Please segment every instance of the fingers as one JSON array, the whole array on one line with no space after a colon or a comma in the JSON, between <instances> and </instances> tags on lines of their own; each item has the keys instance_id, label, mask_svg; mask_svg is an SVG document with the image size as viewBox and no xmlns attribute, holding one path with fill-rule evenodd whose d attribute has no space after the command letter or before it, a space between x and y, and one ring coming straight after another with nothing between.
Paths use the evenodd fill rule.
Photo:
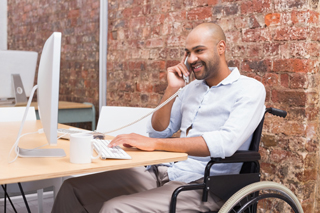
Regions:
<instances>
[{"instance_id":1,"label":"fingers","mask_svg":"<svg viewBox=\"0 0 320 213\"><path fill-rule=\"evenodd\" d=\"M109 143L108 147L114 147L119 145L123 145L129 147L127 146L131 146L135 139L133 134L122 134L117 136Z\"/></svg>"},{"instance_id":2,"label":"fingers","mask_svg":"<svg viewBox=\"0 0 320 213\"><path fill-rule=\"evenodd\" d=\"M180 63L184 64L185 61L187 57L188 54L185 50L184 56L181 62Z\"/></svg>"},{"instance_id":3,"label":"fingers","mask_svg":"<svg viewBox=\"0 0 320 213\"><path fill-rule=\"evenodd\" d=\"M187 76L191 75L190 74L189 71L187 67L184 63L184 62L186 58L186 53L184 57L185 58L181 61L182 62L172 67L169 67L167 71L170 72L174 73L180 77L182 77L182 75Z\"/></svg>"}]
</instances>

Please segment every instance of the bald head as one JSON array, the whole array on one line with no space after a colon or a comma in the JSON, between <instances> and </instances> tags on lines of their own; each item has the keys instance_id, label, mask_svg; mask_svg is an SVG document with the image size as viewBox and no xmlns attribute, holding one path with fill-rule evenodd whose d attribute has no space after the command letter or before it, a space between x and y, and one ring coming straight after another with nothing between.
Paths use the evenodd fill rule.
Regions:
<instances>
[{"instance_id":1,"label":"bald head","mask_svg":"<svg viewBox=\"0 0 320 213\"><path fill-rule=\"evenodd\" d=\"M222 29L219 25L212 23L204 23L195 27L190 33L188 37L191 36L199 36L199 35L203 36L207 36L216 41L216 43L222 40L225 42L226 42L226 37Z\"/></svg>"}]
</instances>

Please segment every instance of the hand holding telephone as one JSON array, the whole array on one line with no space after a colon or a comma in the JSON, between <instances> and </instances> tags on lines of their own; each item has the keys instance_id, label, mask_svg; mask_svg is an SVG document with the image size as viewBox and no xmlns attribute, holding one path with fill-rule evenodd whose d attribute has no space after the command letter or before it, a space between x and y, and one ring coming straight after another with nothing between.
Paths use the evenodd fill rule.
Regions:
<instances>
[{"instance_id":1,"label":"hand holding telephone","mask_svg":"<svg viewBox=\"0 0 320 213\"><path fill-rule=\"evenodd\" d=\"M189 71L190 71L190 67L187 61L188 59L188 58L187 56L184 62L184 63L186 66L188 70ZM188 84L189 82L189 76L184 76L183 74L183 78L185 82L185 84Z\"/></svg>"}]
</instances>

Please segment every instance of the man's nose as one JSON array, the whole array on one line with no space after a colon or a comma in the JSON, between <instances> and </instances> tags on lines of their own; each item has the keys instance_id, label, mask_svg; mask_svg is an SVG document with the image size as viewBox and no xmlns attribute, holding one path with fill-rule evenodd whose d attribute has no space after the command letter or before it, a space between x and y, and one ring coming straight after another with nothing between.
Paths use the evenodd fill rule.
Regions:
<instances>
[{"instance_id":1,"label":"man's nose","mask_svg":"<svg viewBox=\"0 0 320 213\"><path fill-rule=\"evenodd\" d=\"M197 60L198 62L198 56L197 58L196 54L190 53L188 60L188 63L191 64L196 62Z\"/></svg>"}]
</instances>

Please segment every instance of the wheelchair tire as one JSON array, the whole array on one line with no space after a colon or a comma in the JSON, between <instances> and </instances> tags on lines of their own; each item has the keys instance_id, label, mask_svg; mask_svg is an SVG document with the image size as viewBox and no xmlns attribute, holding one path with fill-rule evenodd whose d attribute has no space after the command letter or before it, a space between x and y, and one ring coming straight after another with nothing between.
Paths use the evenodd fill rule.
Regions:
<instances>
[{"instance_id":1,"label":"wheelchair tire","mask_svg":"<svg viewBox=\"0 0 320 213\"><path fill-rule=\"evenodd\" d=\"M300 203L298 199L291 190L282 185L278 183L267 181L263 181L261 182L253 183L241 189L228 199L219 211L221 213L238 212L236 213L246 212L245 209L239 210L234 210L235 206L239 203L244 199L245 199L254 193L258 193L261 191L271 190L277 193L267 193L263 195L260 199L253 201L247 201L247 205L251 206L255 205L259 200L268 199L279 199L288 204L291 204L291 207L295 213L304 213ZM268 210L264 212L269 212Z\"/></svg>"}]
</instances>

